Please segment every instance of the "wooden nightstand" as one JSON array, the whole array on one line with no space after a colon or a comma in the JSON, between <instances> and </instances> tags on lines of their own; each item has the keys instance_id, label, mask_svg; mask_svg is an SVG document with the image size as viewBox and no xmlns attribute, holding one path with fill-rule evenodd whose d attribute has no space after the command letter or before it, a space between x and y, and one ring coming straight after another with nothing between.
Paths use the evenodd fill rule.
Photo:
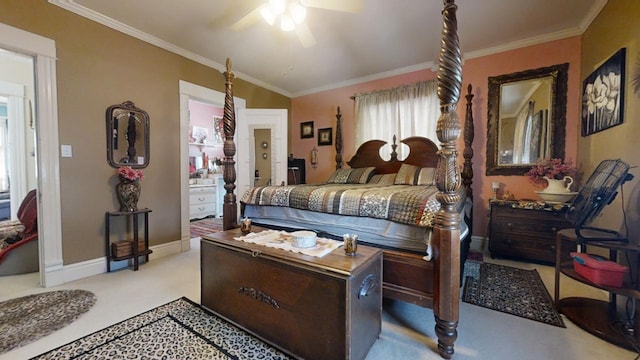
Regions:
<instances>
[{"instance_id":1,"label":"wooden nightstand","mask_svg":"<svg viewBox=\"0 0 640 360\"><path fill-rule=\"evenodd\" d=\"M542 263L555 264L555 240L556 232L563 229L573 227L572 223L565 218L565 214L568 208L566 205L553 205L532 201L514 201L492 200L490 204L490 230L489 249L492 257L505 257ZM563 259L570 259L569 253L576 250L575 246L565 248L562 255Z\"/></svg>"}]
</instances>

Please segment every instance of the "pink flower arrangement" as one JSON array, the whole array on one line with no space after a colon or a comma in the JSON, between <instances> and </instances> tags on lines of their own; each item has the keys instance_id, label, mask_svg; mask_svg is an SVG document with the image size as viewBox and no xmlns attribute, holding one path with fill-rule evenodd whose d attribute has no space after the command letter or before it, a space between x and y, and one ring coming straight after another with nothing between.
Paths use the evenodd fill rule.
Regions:
<instances>
[{"instance_id":1,"label":"pink flower arrangement","mask_svg":"<svg viewBox=\"0 0 640 360\"><path fill-rule=\"evenodd\" d=\"M143 179L144 175L141 170L137 169L134 169L129 166L122 166L124 167L120 167L116 170L116 174L123 180L134 181L138 181Z\"/></svg>"},{"instance_id":2,"label":"pink flower arrangement","mask_svg":"<svg viewBox=\"0 0 640 360\"><path fill-rule=\"evenodd\" d=\"M570 160L564 161L559 158L547 158L539 160L525 175L529 176L529 181L537 185L547 185L547 181L543 179L546 177L550 179L562 180L566 176L573 176L577 173L577 169Z\"/></svg>"}]
</instances>

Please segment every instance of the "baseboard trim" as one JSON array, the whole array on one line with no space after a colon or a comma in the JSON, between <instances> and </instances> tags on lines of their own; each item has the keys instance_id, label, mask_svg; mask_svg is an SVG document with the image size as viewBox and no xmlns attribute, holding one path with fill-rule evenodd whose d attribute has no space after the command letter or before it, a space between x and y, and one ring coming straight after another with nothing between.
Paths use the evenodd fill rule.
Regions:
<instances>
[{"instance_id":1,"label":"baseboard trim","mask_svg":"<svg viewBox=\"0 0 640 360\"><path fill-rule=\"evenodd\" d=\"M85 261L62 266L49 267L45 270L47 273L47 280L46 287L50 287L59 285L91 276L101 274L106 272L106 256ZM149 262L167 256L179 254L184 247L183 241L179 240L150 247L153 253L149 255ZM129 266L129 260L112 262L111 267L112 270L118 270Z\"/></svg>"}]
</instances>

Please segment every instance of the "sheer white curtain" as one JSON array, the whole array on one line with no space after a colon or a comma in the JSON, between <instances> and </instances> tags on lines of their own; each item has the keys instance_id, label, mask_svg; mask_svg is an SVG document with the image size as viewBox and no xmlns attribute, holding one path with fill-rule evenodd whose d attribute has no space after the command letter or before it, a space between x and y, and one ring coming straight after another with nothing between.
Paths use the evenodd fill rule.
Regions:
<instances>
[{"instance_id":1,"label":"sheer white curtain","mask_svg":"<svg viewBox=\"0 0 640 360\"><path fill-rule=\"evenodd\" d=\"M526 164L531 163L530 147L532 132L532 120L534 104L534 101L529 101L527 105L523 107L516 117L516 124L514 138L514 143L513 164Z\"/></svg>"},{"instance_id":2,"label":"sheer white curtain","mask_svg":"<svg viewBox=\"0 0 640 360\"><path fill-rule=\"evenodd\" d=\"M397 136L398 141L410 136L421 136L429 138L437 144L436 127L439 114L439 100L437 96L437 80L430 80L385 90L356 94L355 99L355 143L356 147L369 140L374 139L384 140L391 143L393 134ZM399 159L405 159L408 150L404 145L397 148ZM381 155L387 160L391 151L390 146L384 146Z\"/></svg>"}]
</instances>

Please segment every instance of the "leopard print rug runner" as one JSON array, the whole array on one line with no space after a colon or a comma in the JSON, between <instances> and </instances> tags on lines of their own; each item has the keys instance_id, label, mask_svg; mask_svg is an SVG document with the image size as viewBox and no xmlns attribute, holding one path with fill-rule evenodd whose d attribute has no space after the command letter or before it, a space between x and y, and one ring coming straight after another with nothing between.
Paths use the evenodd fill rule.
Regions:
<instances>
[{"instance_id":1,"label":"leopard print rug runner","mask_svg":"<svg viewBox=\"0 0 640 360\"><path fill-rule=\"evenodd\" d=\"M91 292L83 290L60 290L31 295L0 302L0 354L34 341L66 326L90 309L96 303L96 296Z\"/></svg>"},{"instance_id":2,"label":"leopard print rug runner","mask_svg":"<svg viewBox=\"0 0 640 360\"><path fill-rule=\"evenodd\" d=\"M290 359L288 356L200 306L184 297L118 323L38 356L32 359L74 359L79 358L102 359L201 359L247 359L280 360Z\"/></svg>"}]
</instances>

